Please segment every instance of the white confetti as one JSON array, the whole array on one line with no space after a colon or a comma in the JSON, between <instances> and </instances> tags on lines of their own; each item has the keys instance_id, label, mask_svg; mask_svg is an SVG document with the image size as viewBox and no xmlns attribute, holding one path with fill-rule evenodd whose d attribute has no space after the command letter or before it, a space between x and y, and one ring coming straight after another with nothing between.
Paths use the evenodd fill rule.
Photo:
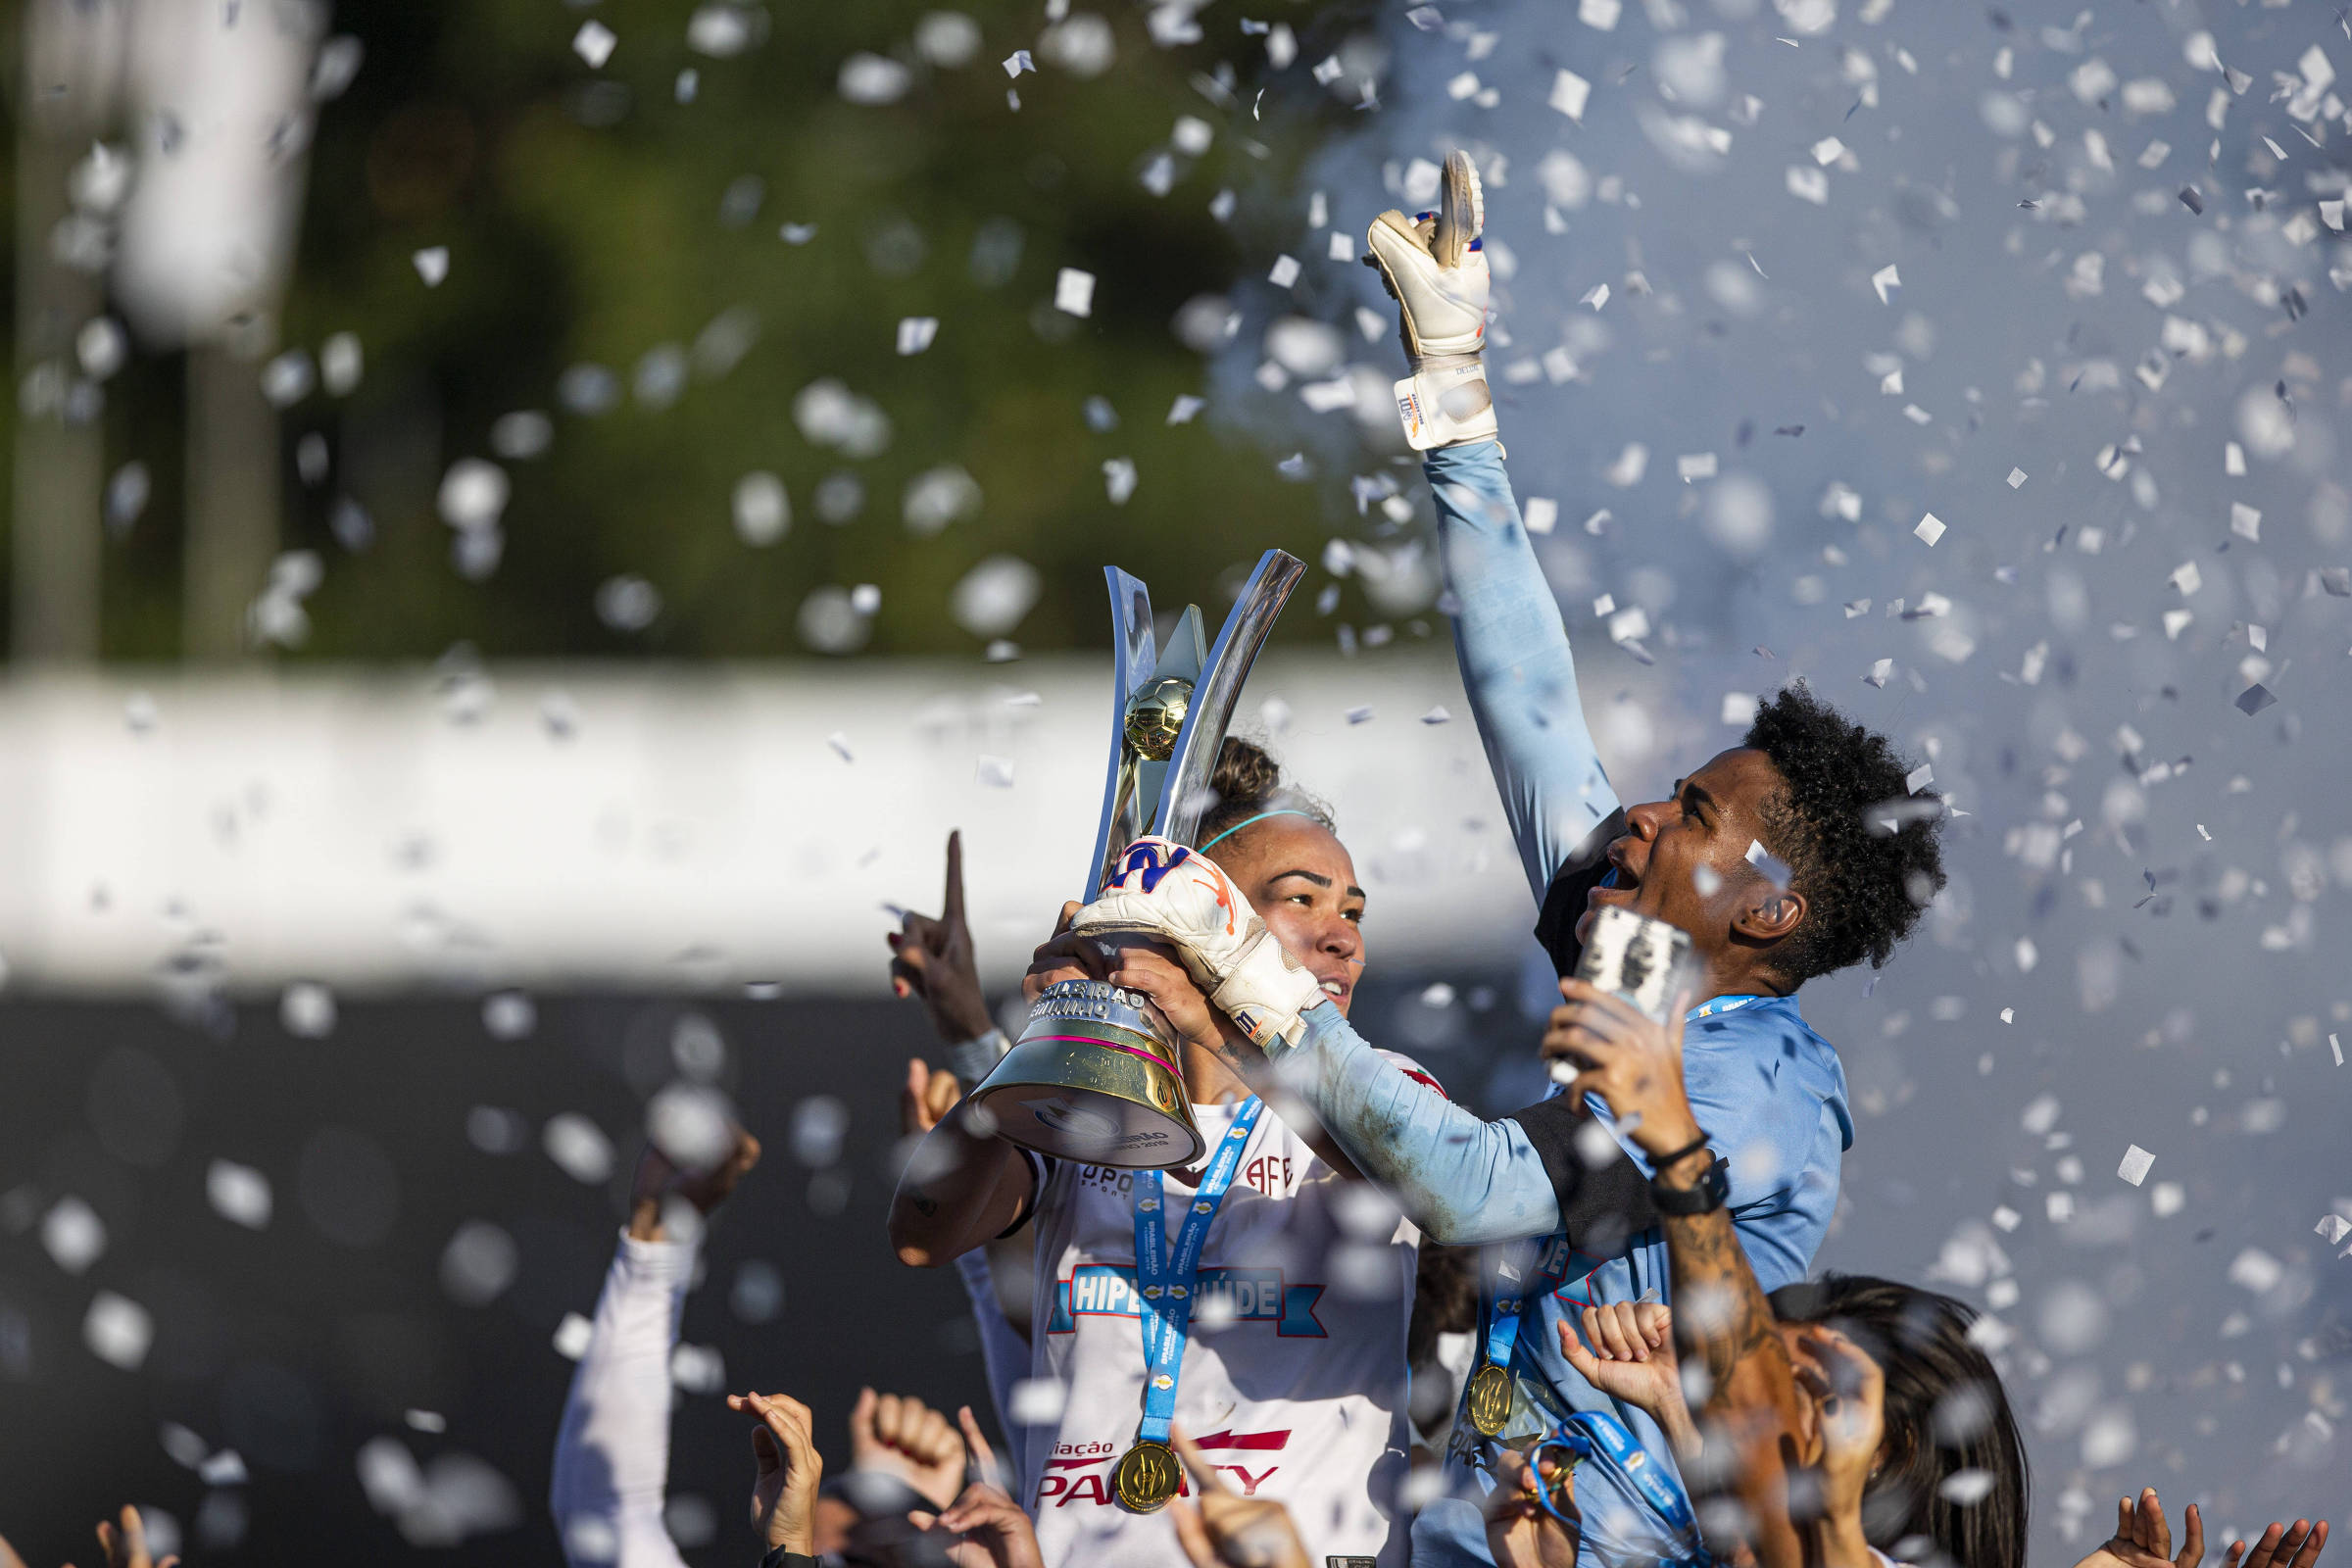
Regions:
<instances>
[{"instance_id":1,"label":"white confetti","mask_svg":"<svg viewBox=\"0 0 2352 1568\"><path fill-rule=\"evenodd\" d=\"M314 982L297 982L287 987L281 997L279 1015L281 1025L289 1035L303 1039L322 1039L332 1034L337 1022L337 1007L332 992L324 985Z\"/></svg>"},{"instance_id":2,"label":"white confetti","mask_svg":"<svg viewBox=\"0 0 2352 1568\"><path fill-rule=\"evenodd\" d=\"M1064 1411L1067 1394L1066 1385L1055 1379L1020 1379L1012 1385L1008 1400L1007 1418L1017 1426L1050 1426L1059 1421Z\"/></svg>"},{"instance_id":3,"label":"white confetti","mask_svg":"<svg viewBox=\"0 0 2352 1568\"><path fill-rule=\"evenodd\" d=\"M1063 268L1057 271L1054 299L1054 308L1073 317L1085 318L1091 315L1096 283L1096 274L1077 269Z\"/></svg>"},{"instance_id":4,"label":"white confetti","mask_svg":"<svg viewBox=\"0 0 2352 1568\"><path fill-rule=\"evenodd\" d=\"M411 263L427 288L436 287L447 278L450 267L450 253L447 247L429 247L414 252Z\"/></svg>"},{"instance_id":5,"label":"white confetti","mask_svg":"<svg viewBox=\"0 0 2352 1568\"><path fill-rule=\"evenodd\" d=\"M2141 1185L2152 1166L2154 1155L2149 1152L2133 1144L2129 1146L2119 1167L2118 1174L2124 1181L2136 1187Z\"/></svg>"},{"instance_id":6,"label":"white confetti","mask_svg":"<svg viewBox=\"0 0 2352 1568\"><path fill-rule=\"evenodd\" d=\"M144 1306L112 1291L102 1290L96 1294L83 1319L83 1341L87 1348L101 1359L121 1369L133 1372L142 1365L152 1346L155 1332L153 1317Z\"/></svg>"},{"instance_id":7,"label":"white confetti","mask_svg":"<svg viewBox=\"0 0 2352 1568\"><path fill-rule=\"evenodd\" d=\"M1947 531L1946 525L1930 511L1925 514L1912 531L1932 549Z\"/></svg>"},{"instance_id":8,"label":"white confetti","mask_svg":"<svg viewBox=\"0 0 2352 1568\"><path fill-rule=\"evenodd\" d=\"M1550 534L1556 525L1559 508L1555 500L1543 497L1528 497L1522 509L1523 522L1528 532L1537 535Z\"/></svg>"},{"instance_id":9,"label":"white confetti","mask_svg":"<svg viewBox=\"0 0 2352 1568\"><path fill-rule=\"evenodd\" d=\"M1590 97L1591 82L1571 70L1562 68L1557 71L1547 103L1549 107L1573 121L1581 122Z\"/></svg>"},{"instance_id":10,"label":"white confetti","mask_svg":"<svg viewBox=\"0 0 2352 1568\"><path fill-rule=\"evenodd\" d=\"M1784 861L1772 855L1758 841L1752 840L1743 858L1778 888L1785 890L1790 885L1792 874L1790 867Z\"/></svg>"},{"instance_id":11,"label":"white confetti","mask_svg":"<svg viewBox=\"0 0 2352 1568\"><path fill-rule=\"evenodd\" d=\"M61 1270L75 1277L83 1273L104 1254L108 1245L108 1229L93 1208L79 1197L69 1194L59 1199L42 1217L40 1234L43 1248Z\"/></svg>"},{"instance_id":12,"label":"white confetti","mask_svg":"<svg viewBox=\"0 0 2352 1568\"><path fill-rule=\"evenodd\" d=\"M271 1184L260 1170L223 1159L214 1159L207 1169L206 1188L209 1204L221 1217L251 1230L260 1231L270 1226L273 1203Z\"/></svg>"},{"instance_id":13,"label":"white confetti","mask_svg":"<svg viewBox=\"0 0 2352 1568\"><path fill-rule=\"evenodd\" d=\"M612 57L617 42L617 36L610 27L598 21L592 19L583 23L572 38L572 50L592 70L601 70Z\"/></svg>"},{"instance_id":14,"label":"white confetti","mask_svg":"<svg viewBox=\"0 0 2352 1568\"><path fill-rule=\"evenodd\" d=\"M1889 304L1892 292L1900 288L1900 280L1896 265L1889 264L1872 274L1871 283L1883 305Z\"/></svg>"},{"instance_id":15,"label":"white confetti","mask_svg":"<svg viewBox=\"0 0 2352 1568\"><path fill-rule=\"evenodd\" d=\"M937 318L912 317L901 318L897 327L897 353L902 357L908 357L922 353L931 347L936 338L940 323Z\"/></svg>"},{"instance_id":16,"label":"white confetti","mask_svg":"<svg viewBox=\"0 0 2352 1568\"><path fill-rule=\"evenodd\" d=\"M574 1310L564 1315L553 1336L552 1343L557 1352L566 1359L576 1361L584 1355L593 1339L593 1326L589 1319Z\"/></svg>"},{"instance_id":17,"label":"white confetti","mask_svg":"<svg viewBox=\"0 0 2352 1568\"><path fill-rule=\"evenodd\" d=\"M2028 478L2028 474L2021 467L2013 467L2007 476L2007 482L2012 489L2021 488Z\"/></svg>"},{"instance_id":18,"label":"white confetti","mask_svg":"<svg viewBox=\"0 0 2352 1568\"><path fill-rule=\"evenodd\" d=\"M542 1132L542 1146L549 1158L573 1179L585 1185L599 1185L611 1176L614 1167L615 1153L612 1141L587 1117L566 1111L550 1119Z\"/></svg>"},{"instance_id":19,"label":"white confetti","mask_svg":"<svg viewBox=\"0 0 2352 1568\"><path fill-rule=\"evenodd\" d=\"M1123 506L1133 497L1138 484L1138 470L1132 459L1121 457L1103 461L1102 466L1107 498L1112 505Z\"/></svg>"},{"instance_id":20,"label":"white confetti","mask_svg":"<svg viewBox=\"0 0 2352 1568\"><path fill-rule=\"evenodd\" d=\"M2228 1268L2228 1279L2251 1293L2259 1295L2270 1293L2285 1278L2285 1268L2276 1257L2259 1248L2247 1247L2238 1253Z\"/></svg>"}]
</instances>

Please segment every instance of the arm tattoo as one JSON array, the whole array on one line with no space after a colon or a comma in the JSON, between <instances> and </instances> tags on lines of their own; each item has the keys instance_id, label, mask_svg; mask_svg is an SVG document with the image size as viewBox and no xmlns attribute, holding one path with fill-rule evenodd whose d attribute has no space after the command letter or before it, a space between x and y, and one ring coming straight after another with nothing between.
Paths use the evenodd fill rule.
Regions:
<instances>
[{"instance_id":1,"label":"arm tattoo","mask_svg":"<svg viewBox=\"0 0 2352 1568\"><path fill-rule=\"evenodd\" d=\"M1733 1372L1744 1358L1758 1354L1785 1361L1772 1311L1739 1244L1730 1214L1718 1210L1700 1215L1663 1217L1669 1246L1674 1298L1678 1302L1710 1303L1705 1310L1676 1317L1678 1327L1687 1324L1710 1377L1709 1405L1726 1396Z\"/></svg>"}]
</instances>

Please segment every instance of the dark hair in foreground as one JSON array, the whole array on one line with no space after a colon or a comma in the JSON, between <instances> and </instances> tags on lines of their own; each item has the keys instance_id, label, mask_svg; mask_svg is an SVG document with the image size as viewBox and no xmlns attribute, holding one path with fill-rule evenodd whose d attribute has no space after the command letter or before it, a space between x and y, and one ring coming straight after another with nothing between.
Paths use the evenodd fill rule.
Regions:
<instances>
[{"instance_id":1,"label":"dark hair in foreground","mask_svg":"<svg viewBox=\"0 0 2352 1568\"><path fill-rule=\"evenodd\" d=\"M1945 881L1938 841L1943 802L1933 790L1907 793L1905 761L1886 737L1866 729L1819 700L1798 680L1762 704L1742 745L1763 752L1782 776L1786 788L1761 810L1775 850L1789 865L1793 889L1806 899L1806 916L1775 953L1775 963L1793 984L1836 971L1865 959L1882 967Z\"/></svg>"},{"instance_id":2,"label":"dark hair in foreground","mask_svg":"<svg viewBox=\"0 0 2352 1568\"><path fill-rule=\"evenodd\" d=\"M1262 747L1230 735L1223 740L1209 785L1218 798L1202 817L1195 841L1204 846L1221 833L1268 810L1298 810L1328 830L1337 830L1328 807L1303 792L1284 784L1280 766Z\"/></svg>"},{"instance_id":3,"label":"dark hair in foreground","mask_svg":"<svg viewBox=\"0 0 2352 1568\"><path fill-rule=\"evenodd\" d=\"M2025 1568L2029 1479L2023 1444L1997 1373L1968 1333L1978 1313L1953 1298L1877 1278L1835 1273L1774 1292L1770 1301L1782 1322L1822 1323L1846 1335L1878 1363L1885 1376L1885 1420L1881 1466L1865 1494L1861 1510L1868 1543L1900 1561L1956 1563L1957 1568ZM1946 1483L1969 1470L1989 1476L1989 1490L1973 1500L1965 1481L1948 1496Z\"/></svg>"}]
</instances>

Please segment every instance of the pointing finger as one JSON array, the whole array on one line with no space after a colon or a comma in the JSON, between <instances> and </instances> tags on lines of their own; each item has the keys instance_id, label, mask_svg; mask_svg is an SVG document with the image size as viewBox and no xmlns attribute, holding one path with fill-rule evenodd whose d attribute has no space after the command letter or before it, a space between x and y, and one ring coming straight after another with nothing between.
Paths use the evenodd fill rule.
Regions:
<instances>
[{"instance_id":1,"label":"pointing finger","mask_svg":"<svg viewBox=\"0 0 2352 1568\"><path fill-rule=\"evenodd\" d=\"M942 924L952 927L959 927L965 923L962 856L959 830L952 830L948 838L947 853L946 886L943 901Z\"/></svg>"}]
</instances>

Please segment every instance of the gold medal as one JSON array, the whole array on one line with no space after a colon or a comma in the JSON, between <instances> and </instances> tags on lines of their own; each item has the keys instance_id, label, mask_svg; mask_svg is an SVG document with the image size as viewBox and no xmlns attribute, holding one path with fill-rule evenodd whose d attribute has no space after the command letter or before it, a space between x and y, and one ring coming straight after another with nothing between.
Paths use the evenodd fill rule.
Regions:
<instances>
[{"instance_id":1,"label":"gold medal","mask_svg":"<svg viewBox=\"0 0 2352 1568\"><path fill-rule=\"evenodd\" d=\"M1114 1486L1121 1502L1132 1511L1143 1514L1157 1510L1178 1494L1181 1472L1179 1457L1166 1443L1139 1439L1120 1458L1113 1473Z\"/></svg>"},{"instance_id":2,"label":"gold medal","mask_svg":"<svg viewBox=\"0 0 2352 1568\"><path fill-rule=\"evenodd\" d=\"M1480 1367L1472 1377L1468 1386L1466 1407L1472 1426L1484 1437L1492 1439L1499 1435L1507 1424L1513 1401L1513 1390L1510 1375L1503 1367L1489 1364Z\"/></svg>"}]
</instances>

